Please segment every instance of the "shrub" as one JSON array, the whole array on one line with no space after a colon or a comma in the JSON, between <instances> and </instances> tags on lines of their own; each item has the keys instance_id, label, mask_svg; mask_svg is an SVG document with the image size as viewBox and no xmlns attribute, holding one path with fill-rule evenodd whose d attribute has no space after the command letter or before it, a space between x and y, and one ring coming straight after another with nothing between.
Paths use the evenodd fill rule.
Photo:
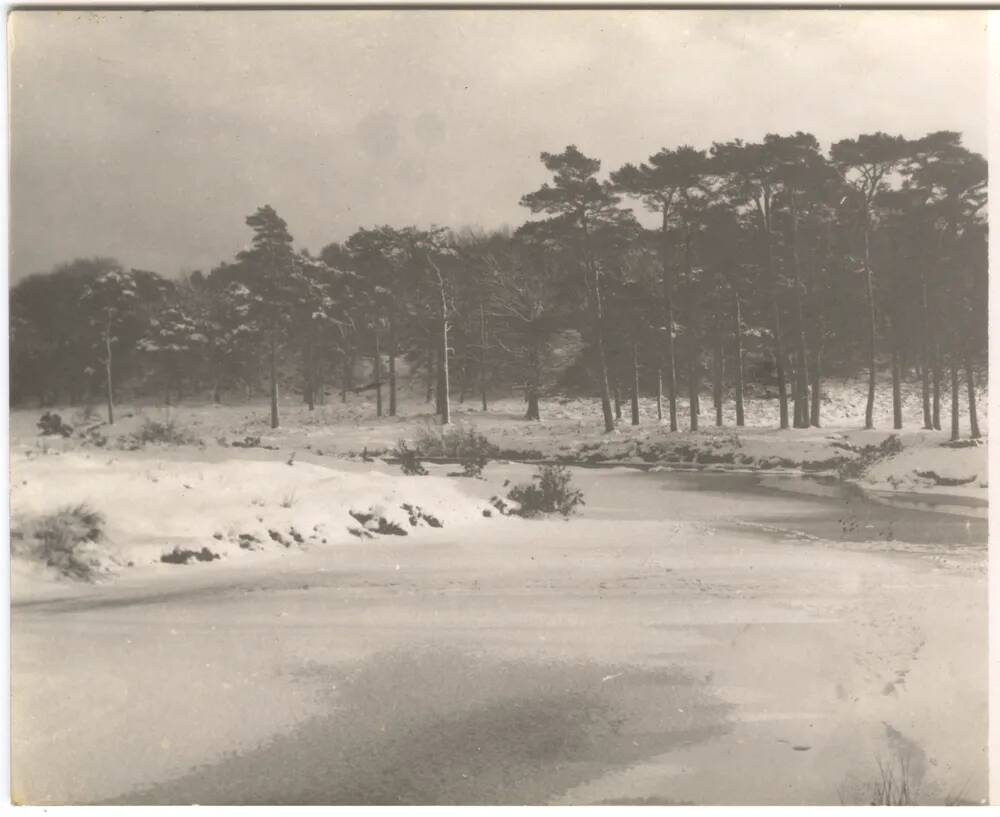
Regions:
<instances>
[{"instance_id":1,"label":"shrub","mask_svg":"<svg viewBox=\"0 0 1000 817\"><path fill-rule=\"evenodd\" d=\"M857 773L849 775L836 789L842 805L899 806L914 806L918 804L921 777L910 753L895 749L886 758L880 755L875 758L875 768L867 780ZM961 794L948 796L961 800Z\"/></svg>"},{"instance_id":2,"label":"shrub","mask_svg":"<svg viewBox=\"0 0 1000 817\"><path fill-rule=\"evenodd\" d=\"M423 456L445 458L460 461L473 458L495 458L499 453L499 448L482 435L471 428L456 426L439 431L429 427L422 428L415 443L416 450Z\"/></svg>"},{"instance_id":3,"label":"shrub","mask_svg":"<svg viewBox=\"0 0 1000 817\"><path fill-rule=\"evenodd\" d=\"M90 579L100 564L92 546L103 539L104 517L84 503L76 506L68 506L36 519L20 530L12 532L12 540L27 543L19 547L15 546L14 551L43 562L63 575L79 579Z\"/></svg>"},{"instance_id":4,"label":"shrub","mask_svg":"<svg viewBox=\"0 0 1000 817\"><path fill-rule=\"evenodd\" d=\"M260 436L247 435L241 440L236 440L229 444L231 447L242 448L259 448L269 450L278 450L278 446L264 444ZM220 437L217 441L224 446L227 444L225 437Z\"/></svg>"},{"instance_id":5,"label":"shrub","mask_svg":"<svg viewBox=\"0 0 1000 817\"><path fill-rule=\"evenodd\" d=\"M64 422L59 414L47 411L39 419L37 425L42 436L55 436L70 437L73 432L73 428Z\"/></svg>"},{"instance_id":6,"label":"shrub","mask_svg":"<svg viewBox=\"0 0 1000 817\"><path fill-rule=\"evenodd\" d=\"M173 421L162 422L150 419L146 419L137 431L122 437L121 446L127 450L136 450L142 448L147 444L180 445L199 445L202 441L194 435Z\"/></svg>"},{"instance_id":7,"label":"shrub","mask_svg":"<svg viewBox=\"0 0 1000 817\"><path fill-rule=\"evenodd\" d=\"M414 527L423 522L434 528L439 528L443 527L443 522L435 516L423 510L420 506L416 506L408 503L404 503L399 507L407 513L409 524Z\"/></svg>"},{"instance_id":8,"label":"shrub","mask_svg":"<svg viewBox=\"0 0 1000 817\"><path fill-rule=\"evenodd\" d=\"M271 540L282 545L286 548L290 548L290 543L284 537L281 532L273 529L268 529L268 534Z\"/></svg>"},{"instance_id":9,"label":"shrub","mask_svg":"<svg viewBox=\"0 0 1000 817\"><path fill-rule=\"evenodd\" d=\"M489 459L485 457L471 457L461 461L462 471L458 472L449 472L446 476L453 477L459 477L481 479L484 468L488 464Z\"/></svg>"},{"instance_id":10,"label":"shrub","mask_svg":"<svg viewBox=\"0 0 1000 817\"><path fill-rule=\"evenodd\" d=\"M101 448L106 447L108 440L107 436L103 434L98 426L91 426L79 432L81 444L85 446L92 446Z\"/></svg>"},{"instance_id":11,"label":"shrub","mask_svg":"<svg viewBox=\"0 0 1000 817\"><path fill-rule=\"evenodd\" d=\"M370 533L404 536L409 535L402 527L370 509L368 512L350 510L348 514L361 524L362 528Z\"/></svg>"},{"instance_id":12,"label":"shrub","mask_svg":"<svg viewBox=\"0 0 1000 817\"><path fill-rule=\"evenodd\" d=\"M189 549L182 549L176 546L173 550L160 556L160 561L164 563L179 564L188 564L192 558L198 561L208 562L218 559L222 559L220 555L211 551L207 547L203 547L200 551L196 551Z\"/></svg>"},{"instance_id":13,"label":"shrub","mask_svg":"<svg viewBox=\"0 0 1000 817\"><path fill-rule=\"evenodd\" d=\"M455 427L440 431L430 428L425 428L420 431L415 446L420 455L427 457L434 457L458 461L462 466L462 472L448 475L475 478L480 477L486 465L499 455L499 448L482 435L471 428Z\"/></svg>"},{"instance_id":14,"label":"shrub","mask_svg":"<svg viewBox=\"0 0 1000 817\"><path fill-rule=\"evenodd\" d=\"M968 485L977 479L976 473L969 477L961 478L953 478L939 475L934 470L922 471L915 471L916 476L933 481L935 485L949 487L954 487Z\"/></svg>"},{"instance_id":15,"label":"shrub","mask_svg":"<svg viewBox=\"0 0 1000 817\"><path fill-rule=\"evenodd\" d=\"M508 498L518 503L520 508L512 513L529 518L543 514L558 513L566 517L572 514L577 506L585 504L582 492L572 487L572 475L564 465L546 465L539 468L531 483L514 486L508 494Z\"/></svg>"},{"instance_id":16,"label":"shrub","mask_svg":"<svg viewBox=\"0 0 1000 817\"><path fill-rule=\"evenodd\" d=\"M347 529L348 533L360 539L374 539L374 534L366 529L352 526L348 526Z\"/></svg>"},{"instance_id":17,"label":"shrub","mask_svg":"<svg viewBox=\"0 0 1000 817\"><path fill-rule=\"evenodd\" d=\"M862 477L869 468L883 460L900 453L904 449L898 435L892 434L879 444L865 446L860 449L848 446L839 446L850 450L857 451L858 457L841 463L838 468L838 476L842 479L856 479Z\"/></svg>"},{"instance_id":18,"label":"shrub","mask_svg":"<svg viewBox=\"0 0 1000 817\"><path fill-rule=\"evenodd\" d=\"M429 473L423 466L420 461L417 450L409 449L404 440L400 440L392 452L395 457L399 459L401 468L405 475L426 475Z\"/></svg>"},{"instance_id":19,"label":"shrub","mask_svg":"<svg viewBox=\"0 0 1000 817\"><path fill-rule=\"evenodd\" d=\"M238 544L241 549L250 550L259 550L260 540L252 534L248 533L240 533L238 536Z\"/></svg>"}]
</instances>

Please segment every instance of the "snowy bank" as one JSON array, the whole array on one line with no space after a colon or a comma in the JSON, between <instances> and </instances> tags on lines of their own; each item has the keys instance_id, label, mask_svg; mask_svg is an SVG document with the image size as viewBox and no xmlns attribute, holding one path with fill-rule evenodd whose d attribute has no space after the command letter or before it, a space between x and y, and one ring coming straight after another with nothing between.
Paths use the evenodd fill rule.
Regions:
<instances>
[{"instance_id":1,"label":"snowy bank","mask_svg":"<svg viewBox=\"0 0 1000 817\"><path fill-rule=\"evenodd\" d=\"M262 459L246 456L219 460L191 450L166 451L154 459L147 452L87 451L16 454L12 462L12 529L14 536L15 594L49 573L32 558L32 522L61 509L82 505L100 514L106 522L102 540L89 548L98 576L131 567L155 572L174 571L185 568L161 560L202 561L201 556L178 557L206 552L205 567L215 570L234 560L267 557L275 552L347 545L362 546L380 532L419 542L431 535L435 527L455 527L483 520L489 505L452 480L441 477L408 478L375 470L369 464L340 462L329 466L281 457Z\"/></svg>"}]
</instances>

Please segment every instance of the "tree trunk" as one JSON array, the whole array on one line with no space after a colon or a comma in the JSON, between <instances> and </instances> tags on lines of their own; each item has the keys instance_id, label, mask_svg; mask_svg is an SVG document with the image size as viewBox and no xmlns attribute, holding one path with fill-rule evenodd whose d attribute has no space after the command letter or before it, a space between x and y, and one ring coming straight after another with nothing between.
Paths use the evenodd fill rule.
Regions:
<instances>
[{"instance_id":1,"label":"tree trunk","mask_svg":"<svg viewBox=\"0 0 1000 817\"><path fill-rule=\"evenodd\" d=\"M667 243L668 225L668 208L664 205L662 229L661 260L662 266L662 283L664 299L664 319L666 326L666 352L668 399L670 423L670 431L678 431L677 414L677 390L676 367L673 321L673 272L669 262Z\"/></svg>"},{"instance_id":2,"label":"tree trunk","mask_svg":"<svg viewBox=\"0 0 1000 817\"><path fill-rule=\"evenodd\" d=\"M446 293L443 276L435 265L434 269L437 276L441 301L441 321L440 330L441 334L440 359L441 387L441 408L440 412L442 425L447 425L451 424L450 407L449 356L448 333L448 311Z\"/></svg>"},{"instance_id":3,"label":"tree trunk","mask_svg":"<svg viewBox=\"0 0 1000 817\"><path fill-rule=\"evenodd\" d=\"M821 427L822 385L822 359L825 335L824 312L824 300L821 293L817 298L817 286L818 248L814 245L809 279L806 290L806 298L811 307L812 342L814 353L811 369L811 386L809 420L809 425L816 428ZM827 261L832 262L831 242L832 236L832 224L828 223L826 227L824 246Z\"/></svg>"},{"instance_id":4,"label":"tree trunk","mask_svg":"<svg viewBox=\"0 0 1000 817\"><path fill-rule=\"evenodd\" d=\"M112 376L112 360L111 335L111 328L109 323L104 332L105 348L106 394L108 425L114 425L114 406Z\"/></svg>"},{"instance_id":5,"label":"tree trunk","mask_svg":"<svg viewBox=\"0 0 1000 817\"><path fill-rule=\"evenodd\" d=\"M696 370L696 365L693 357L689 359L688 375L689 397L689 409L690 421L689 426L691 431L697 431L699 427L699 418L700 408L698 396L699 384L699 379Z\"/></svg>"},{"instance_id":6,"label":"tree trunk","mask_svg":"<svg viewBox=\"0 0 1000 817\"><path fill-rule=\"evenodd\" d=\"M444 395L442 369L439 356L435 354L435 375L434 394L435 414L440 416L443 412L444 402Z\"/></svg>"},{"instance_id":7,"label":"tree trunk","mask_svg":"<svg viewBox=\"0 0 1000 817\"><path fill-rule=\"evenodd\" d=\"M715 330L715 345L713 359L713 401L715 413L715 424L719 427L723 426L723 401L724 379L724 339L722 327L722 314L717 312Z\"/></svg>"},{"instance_id":8,"label":"tree trunk","mask_svg":"<svg viewBox=\"0 0 1000 817\"><path fill-rule=\"evenodd\" d=\"M700 322L700 315L697 308L697 297L691 310L689 330L686 334L688 341L688 374L690 430L697 431L700 411L699 393L700 383L699 339L697 333ZM686 279L690 283L692 276L691 239L690 224L685 224L684 251L684 267Z\"/></svg>"},{"instance_id":9,"label":"tree trunk","mask_svg":"<svg viewBox=\"0 0 1000 817\"><path fill-rule=\"evenodd\" d=\"M607 360L604 337L603 316L600 300L600 295L595 279L595 316L599 362L599 375L602 405L602 411L604 422L605 432L610 432L614 430L615 424L612 410Z\"/></svg>"},{"instance_id":10,"label":"tree trunk","mask_svg":"<svg viewBox=\"0 0 1000 817\"><path fill-rule=\"evenodd\" d=\"M965 355L965 365L967 389L969 418L970 422L970 435L972 439L980 439L981 435L978 423L974 375L969 354Z\"/></svg>"},{"instance_id":11,"label":"tree trunk","mask_svg":"<svg viewBox=\"0 0 1000 817\"><path fill-rule=\"evenodd\" d=\"M785 372L785 358L781 324L780 309L777 299L777 292L775 288L772 316L775 350L775 362L779 393L779 427L784 430L789 427L787 387Z\"/></svg>"},{"instance_id":12,"label":"tree trunk","mask_svg":"<svg viewBox=\"0 0 1000 817\"><path fill-rule=\"evenodd\" d=\"M789 426L787 387L785 373L785 357L781 319L777 276L775 271L771 229L770 204L769 200L765 195L760 216L765 239L766 259L769 284L771 288L772 310L772 335L774 343L774 355L779 394L779 427L786 430Z\"/></svg>"},{"instance_id":13,"label":"tree trunk","mask_svg":"<svg viewBox=\"0 0 1000 817\"><path fill-rule=\"evenodd\" d=\"M306 357L305 392L304 396L309 411L315 410L315 362L314 358L313 345L310 340L307 346Z\"/></svg>"},{"instance_id":14,"label":"tree trunk","mask_svg":"<svg viewBox=\"0 0 1000 817\"><path fill-rule=\"evenodd\" d=\"M480 341L480 352L479 383L481 395L482 411L488 411L487 392L487 330L485 316L484 306L481 302L480 307L481 330Z\"/></svg>"},{"instance_id":15,"label":"tree trunk","mask_svg":"<svg viewBox=\"0 0 1000 817\"><path fill-rule=\"evenodd\" d=\"M613 391L614 415L616 420L621 420L622 418L621 398L620 393L620 387L616 376L614 379Z\"/></svg>"},{"instance_id":16,"label":"tree trunk","mask_svg":"<svg viewBox=\"0 0 1000 817\"><path fill-rule=\"evenodd\" d=\"M395 319L391 319L388 327L389 337L389 357L388 361L389 383L389 416L394 417L397 415L397 385L396 368L397 346Z\"/></svg>"},{"instance_id":17,"label":"tree trunk","mask_svg":"<svg viewBox=\"0 0 1000 817\"><path fill-rule=\"evenodd\" d=\"M662 366L658 364L657 371L657 385L656 400L657 418L660 423L663 419L663 385Z\"/></svg>"},{"instance_id":18,"label":"tree trunk","mask_svg":"<svg viewBox=\"0 0 1000 817\"><path fill-rule=\"evenodd\" d=\"M590 292L592 314L598 350L599 366L599 385L601 392L602 410L605 432L609 433L616 428L612 411L611 398L605 337L604 314L598 270L594 266L590 251L588 226L585 221L583 225L584 249L584 274L591 280L585 281Z\"/></svg>"},{"instance_id":19,"label":"tree trunk","mask_svg":"<svg viewBox=\"0 0 1000 817\"><path fill-rule=\"evenodd\" d=\"M876 312L873 283L873 275L870 263L870 230L869 217L866 211L865 218L864 241L864 267L869 329L869 373L868 390L865 414L865 429L874 429L873 417L876 385Z\"/></svg>"},{"instance_id":20,"label":"tree trunk","mask_svg":"<svg viewBox=\"0 0 1000 817\"><path fill-rule=\"evenodd\" d=\"M932 364L931 374L932 378L932 425L935 430L941 430L941 365L939 349L935 340L932 346L931 354Z\"/></svg>"},{"instance_id":21,"label":"tree trunk","mask_svg":"<svg viewBox=\"0 0 1000 817\"><path fill-rule=\"evenodd\" d=\"M345 355L342 362L341 383L341 402L346 404L347 400L350 363L350 356L346 354Z\"/></svg>"},{"instance_id":22,"label":"tree trunk","mask_svg":"<svg viewBox=\"0 0 1000 817\"><path fill-rule=\"evenodd\" d=\"M906 353L902 346L901 335L900 302L901 298L898 263L898 248L894 231L888 228L887 232L893 257L886 270L891 297L891 303L887 310L887 316L889 320L890 366L892 395L893 423L894 430L901 430L903 426L902 415L902 369L904 365L903 355Z\"/></svg>"},{"instance_id":23,"label":"tree trunk","mask_svg":"<svg viewBox=\"0 0 1000 817\"><path fill-rule=\"evenodd\" d=\"M931 347L931 328L926 268L921 265L921 314L923 330L921 341L921 389L923 420L923 429L932 430L934 426L931 398L930 373L932 366L930 351Z\"/></svg>"},{"instance_id":24,"label":"tree trunk","mask_svg":"<svg viewBox=\"0 0 1000 817\"><path fill-rule=\"evenodd\" d=\"M892 381L893 425L894 430L899 430L903 428L902 416L901 393L901 368L898 347L894 341L891 357Z\"/></svg>"},{"instance_id":25,"label":"tree trunk","mask_svg":"<svg viewBox=\"0 0 1000 817\"><path fill-rule=\"evenodd\" d=\"M527 404L526 419L531 420L540 420L539 401L538 392L534 388L529 388L527 394Z\"/></svg>"},{"instance_id":26,"label":"tree trunk","mask_svg":"<svg viewBox=\"0 0 1000 817\"><path fill-rule=\"evenodd\" d=\"M808 360L802 356L804 352L800 349L796 349L797 361L795 375L795 405L794 414L798 428L805 428L809 426L809 398L807 376L808 378Z\"/></svg>"},{"instance_id":27,"label":"tree trunk","mask_svg":"<svg viewBox=\"0 0 1000 817\"><path fill-rule=\"evenodd\" d=\"M442 394L441 421L443 425L447 425L451 423L450 410L450 393L449 370L448 341L448 327L446 316L442 321L441 330L441 388Z\"/></svg>"},{"instance_id":28,"label":"tree trunk","mask_svg":"<svg viewBox=\"0 0 1000 817\"><path fill-rule=\"evenodd\" d=\"M810 426L818 428L821 426L821 362L822 350L820 344L816 343L814 362L811 372L812 376L812 386L810 416Z\"/></svg>"},{"instance_id":29,"label":"tree trunk","mask_svg":"<svg viewBox=\"0 0 1000 817\"><path fill-rule=\"evenodd\" d=\"M793 191L790 197L790 212L792 224L792 264L794 280L793 295L793 303L795 311L797 356L795 398L796 426L802 428L809 427L809 394L808 355L806 339L806 331L803 306L803 286L799 250L797 201Z\"/></svg>"},{"instance_id":30,"label":"tree trunk","mask_svg":"<svg viewBox=\"0 0 1000 817\"><path fill-rule=\"evenodd\" d=\"M633 340L632 345L632 380L631 387L631 425L636 426L640 425L639 408L639 364L638 345L637 341Z\"/></svg>"},{"instance_id":31,"label":"tree trunk","mask_svg":"<svg viewBox=\"0 0 1000 817\"><path fill-rule=\"evenodd\" d=\"M931 399L930 372L930 364L924 348L920 368L923 427L926 430L933 430L933 425Z\"/></svg>"},{"instance_id":32,"label":"tree trunk","mask_svg":"<svg viewBox=\"0 0 1000 817\"><path fill-rule=\"evenodd\" d=\"M960 409L959 388L959 374L957 356L953 355L950 364L951 388L951 441L957 441L960 437L960 422L959 413Z\"/></svg>"},{"instance_id":33,"label":"tree trunk","mask_svg":"<svg viewBox=\"0 0 1000 817\"><path fill-rule=\"evenodd\" d=\"M734 290L735 308L736 373L736 424L739 428L745 425L744 409L744 387L743 354L742 309L739 293Z\"/></svg>"},{"instance_id":34,"label":"tree trunk","mask_svg":"<svg viewBox=\"0 0 1000 817\"><path fill-rule=\"evenodd\" d=\"M798 375L800 364L796 348L789 356L788 361L789 365L788 376L791 388L791 397L792 409L791 413L792 419L791 423L793 428L798 428L801 424L801 414L800 383Z\"/></svg>"},{"instance_id":35,"label":"tree trunk","mask_svg":"<svg viewBox=\"0 0 1000 817\"><path fill-rule=\"evenodd\" d=\"M533 338L529 352L526 397L527 403L526 420L540 420L539 404L540 372L540 355Z\"/></svg>"},{"instance_id":36,"label":"tree trunk","mask_svg":"<svg viewBox=\"0 0 1000 817\"><path fill-rule=\"evenodd\" d=\"M374 356L374 377L376 396L376 413L377 417L381 418L383 414L382 387L382 363L381 358L380 337L377 328L374 333L374 343L375 347Z\"/></svg>"},{"instance_id":37,"label":"tree trunk","mask_svg":"<svg viewBox=\"0 0 1000 817\"><path fill-rule=\"evenodd\" d=\"M430 338L427 353L427 372L426 395L425 402L430 403L433 397L436 401L436 412L439 412L440 407L439 402L439 393L437 369L436 348L433 343L433 338Z\"/></svg>"},{"instance_id":38,"label":"tree trunk","mask_svg":"<svg viewBox=\"0 0 1000 817\"><path fill-rule=\"evenodd\" d=\"M271 330L269 364L270 384L270 424L271 428L279 428L278 392L277 367L277 352L276 348L277 344L275 329L272 324Z\"/></svg>"}]
</instances>

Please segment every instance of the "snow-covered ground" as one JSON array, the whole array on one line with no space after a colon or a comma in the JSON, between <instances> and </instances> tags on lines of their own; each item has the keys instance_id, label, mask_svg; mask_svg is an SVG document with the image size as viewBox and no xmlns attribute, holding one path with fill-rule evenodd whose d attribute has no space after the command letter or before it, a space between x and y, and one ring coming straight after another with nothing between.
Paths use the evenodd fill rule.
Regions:
<instances>
[{"instance_id":1,"label":"snow-covered ground","mask_svg":"<svg viewBox=\"0 0 1000 817\"><path fill-rule=\"evenodd\" d=\"M631 426L627 403L614 433L604 434L599 400L556 396L542 402L542 421L525 421L523 402L515 398L494 399L485 413L474 396L452 405L454 424L481 432L510 458L705 466L757 470L802 470L815 473L836 473L863 454L865 448L883 445L890 436L897 436L903 451L880 459L858 474L848 469L842 475L871 490L967 497L985 507L988 492L986 392L979 394L979 424L984 439L961 447L951 447L948 394L943 395L943 431L923 431L919 393L911 387L904 390L904 428L893 432L888 384L880 384L875 405L875 430L863 430L865 385L856 381L826 380L820 428L778 430L777 400L750 398L746 406L746 427L736 429L732 401L727 401L723 427L715 427L710 396L703 396L699 432L688 432L687 401L679 401L678 433L657 419L655 400L641 400L641 425ZM337 457L385 452L402 440L412 441L441 430L430 406L414 387L401 393L399 417L376 418L372 394L351 395L345 405L334 396L311 412L297 400L285 399L280 429L270 429L267 405L187 405L169 410L158 407L121 407L117 427L99 429L111 439L132 431L147 418L162 420L168 416L204 441L209 448L230 446L250 436L285 451ZM38 439L36 425L39 411L12 411L13 450L78 448L76 440ZM64 419L79 429L100 421L99 415L85 420L80 409L63 411ZM960 428L963 439L970 433L963 397Z\"/></svg>"},{"instance_id":2,"label":"snow-covered ground","mask_svg":"<svg viewBox=\"0 0 1000 817\"><path fill-rule=\"evenodd\" d=\"M490 465L484 482L450 478L442 466L426 477L364 475L364 502L394 481L400 496L418 496L446 522L408 537L345 538L215 561L122 571L116 581L25 594L14 608L14 794L27 801L256 802L776 802L864 802L878 774L877 761L909 764L920 802L985 798L986 670L985 554L980 522L788 492L750 488L749 476L639 473L629 469L575 469L574 477L589 502L573 521L472 517L482 497L528 475L528 466ZM885 526L933 535L921 545L884 540ZM164 479L174 515L186 517L187 488ZM147 488L139 476L116 486L123 504ZM165 536L196 534L167 516L161 517ZM303 467L273 453L274 476ZM230 516L221 509L206 511L205 533ZM340 485L342 465L332 464L326 485ZM247 501L246 520L260 511Z\"/></svg>"},{"instance_id":3,"label":"snow-covered ground","mask_svg":"<svg viewBox=\"0 0 1000 817\"><path fill-rule=\"evenodd\" d=\"M370 402L354 397L349 405L284 406L282 428L270 431L265 406L180 406L170 416L204 444L120 450L115 441L164 409L124 407L104 447L36 434L37 410L12 413L13 607L14 795L23 801L266 802L569 802L866 803L882 763L904 763L918 802L979 801L986 797L986 642L985 447L944 448L947 434L921 431L910 412L899 452L881 460L870 454L891 432L832 427L778 432L750 412L751 426L673 434L649 419L605 436L594 401L548 401L540 424L523 421L517 400L501 401L484 413L458 404L455 419L484 433L508 455L601 462L607 467L572 469L587 502L576 519L523 520L500 515L488 500L531 478L532 465L493 462L481 480L448 476L455 466L429 464L429 476L410 476L370 455L434 430L422 401L407 400L403 417L374 420ZM106 536L93 551L101 570L93 583L67 580L32 557L33 526L45 514L82 503L105 516ZM878 503L844 482L780 476L800 471L840 474L871 490ZM205 548L218 559L162 563L164 553ZM374 533L380 518L408 534ZM63 410L64 419L78 427L95 422ZM709 468L709 473L674 472L676 464ZM639 463L655 473L613 466Z\"/></svg>"},{"instance_id":4,"label":"snow-covered ground","mask_svg":"<svg viewBox=\"0 0 1000 817\"><path fill-rule=\"evenodd\" d=\"M177 569L159 558L175 549L200 551L205 547L220 557L205 566L273 557L274 551L298 551L355 542L382 517L419 542L433 527L420 513L423 508L443 525L462 525L481 518L490 503L465 495L451 479L404 480L362 463L341 462L335 469L300 458L288 464L288 455L263 458L251 451L205 452L182 450L156 452L83 451L15 456L11 492L14 530L30 536L30 525L22 523L65 506L86 505L107 519L100 572L113 574L129 568L154 578ZM41 566L21 556L15 542L14 593L40 580ZM374 515L372 521L352 517L351 512Z\"/></svg>"}]
</instances>

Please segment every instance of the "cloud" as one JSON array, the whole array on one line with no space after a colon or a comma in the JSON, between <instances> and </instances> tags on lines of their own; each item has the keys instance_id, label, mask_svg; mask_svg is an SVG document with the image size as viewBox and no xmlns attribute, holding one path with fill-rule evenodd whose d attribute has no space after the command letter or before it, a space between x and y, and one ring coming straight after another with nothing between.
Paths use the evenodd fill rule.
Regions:
<instances>
[{"instance_id":1,"label":"cloud","mask_svg":"<svg viewBox=\"0 0 1000 817\"><path fill-rule=\"evenodd\" d=\"M396 153L400 141L398 116L386 110L364 116L358 124L356 135L362 149L375 159L381 159Z\"/></svg>"},{"instance_id":2,"label":"cloud","mask_svg":"<svg viewBox=\"0 0 1000 817\"><path fill-rule=\"evenodd\" d=\"M386 223L504 224L525 219L517 199L545 179L538 153L574 143L602 160L606 171L665 147L804 129L823 141L880 128L915 135L934 129L960 129L973 149L986 149L986 46L984 12L901 11L340 11L14 12L11 17L12 278L82 255L117 255L124 263L172 274L181 269L208 268L236 252L246 241L245 215L268 201L286 218L298 242L315 250L363 225Z\"/></svg>"}]
</instances>

